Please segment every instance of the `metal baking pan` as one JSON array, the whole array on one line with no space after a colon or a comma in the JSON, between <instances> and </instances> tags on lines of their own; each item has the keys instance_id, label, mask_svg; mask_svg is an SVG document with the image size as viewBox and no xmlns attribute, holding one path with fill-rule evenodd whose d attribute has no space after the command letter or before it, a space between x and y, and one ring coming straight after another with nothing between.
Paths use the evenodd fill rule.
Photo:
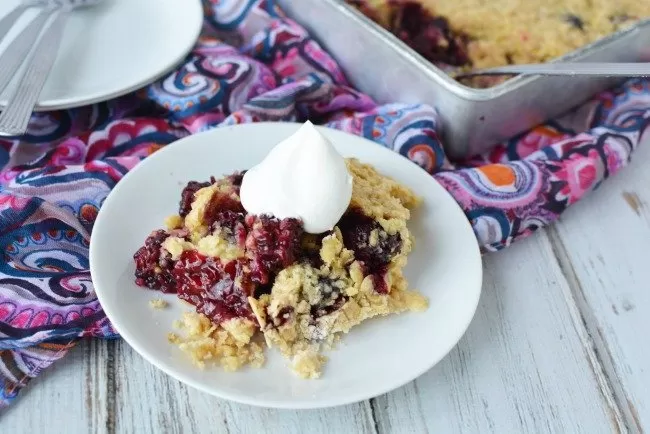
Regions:
<instances>
[{"instance_id":1,"label":"metal baking pan","mask_svg":"<svg viewBox=\"0 0 650 434\"><path fill-rule=\"evenodd\" d=\"M352 84L381 103L391 102L426 103L437 108L443 121L442 134L446 150L452 158L461 158L483 152L495 144L522 132L583 102L596 93L614 85L621 80L612 78L519 76L487 89L473 89L457 82L390 33L341 0L276 0L288 16L305 26L318 41L339 61ZM650 60L650 20L644 20L630 28L616 33L562 57L557 60L629 62Z\"/></svg>"}]
</instances>

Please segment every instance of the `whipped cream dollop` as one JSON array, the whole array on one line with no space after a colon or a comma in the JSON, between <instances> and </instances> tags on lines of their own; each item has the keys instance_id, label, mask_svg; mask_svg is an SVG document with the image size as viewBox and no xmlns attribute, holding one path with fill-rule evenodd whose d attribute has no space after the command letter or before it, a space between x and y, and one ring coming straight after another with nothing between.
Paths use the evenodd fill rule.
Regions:
<instances>
[{"instance_id":1,"label":"whipped cream dollop","mask_svg":"<svg viewBox=\"0 0 650 434\"><path fill-rule=\"evenodd\" d=\"M352 194L352 178L347 169L345 161L332 145L314 126L311 122L307 121L298 131L275 146L262 162L245 173L240 192L241 203L247 212L253 214L270 214L280 219L289 218L298 218L302 220L304 229L307 233L318 234L331 230L339 220L349 205Z\"/></svg>"}]
</instances>

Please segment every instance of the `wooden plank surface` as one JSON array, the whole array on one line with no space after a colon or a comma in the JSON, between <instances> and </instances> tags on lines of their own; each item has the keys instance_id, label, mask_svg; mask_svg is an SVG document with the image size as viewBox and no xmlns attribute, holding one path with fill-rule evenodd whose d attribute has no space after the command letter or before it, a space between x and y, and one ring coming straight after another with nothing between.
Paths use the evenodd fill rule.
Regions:
<instances>
[{"instance_id":1,"label":"wooden plank surface","mask_svg":"<svg viewBox=\"0 0 650 434\"><path fill-rule=\"evenodd\" d=\"M107 388L106 375L110 349L115 343L110 343L97 341L91 345L81 345L75 348L62 360L33 381L21 394L17 402L0 414L0 433L69 433L69 434L104 432L108 415L107 403L110 401Z\"/></svg>"},{"instance_id":2,"label":"wooden plank surface","mask_svg":"<svg viewBox=\"0 0 650 434\"><path fill-rule=\"evenodd\" d=\"M339 433L350 432L373 433L374 429L370 407L368 402L329 410L301 411L272 410L231 403L208 395L188 387L158 371L125 344L121 342L116 349L116 378L118 391L114 413L116 432L123 433L146 433L150 432L189 433L225 432L236 433Z\"/></svg>"},{"instance_id":3,"label":"wooden plank surface","mask_svg":"<svg viewBox=\"0 0 650 434\"><path fill-rule=\"evenodd\" d=\"M61 362L33 382L16 404L5 411L0 417L0 432L64 434L109 433L194 433L280 433L297 434L306 432L324 434L353 432L376 433L369 402L325 410L296 411L263 409L227 402L190 388L167 376L144 360L122 341L95 341L83 342Z\"/></svg>"},{"instance_id":4,"label":"wooden plank surface","mask_svg":"<svg viewBox=\"0 0 650 434\"><path fill-rule=\"evenodd\" d=\"M487 256L485 263L486 276L482 298L476 317L462 341L443 362L411 384L374 402L379 427L381 432L400 432L401 427L411 425L414 432L448 433L521 432L547 433L551 432L596 433L616 432L622 429L621 420L611 398L611 394L603 384L594 355L585 339L582 324L575 322L574 308L567 285L554 258L549 241L542 233L534 238L521 242L498 254Z\"/></svg>"},{"instance_id":5,"label":"wooden plank surface","mask_svg":"<svg viewBox=\"0 0 650 434\"><path fill-rule=\"evenodd\" d=\"M191 389L168 377L150 365L123 343L97 341L84 343L54 368L35 381L15 405L2 418L2 425L18 432L36 432L51 426L51 433L141 433L160 432L327 433L458 432L467 433L490 432L572 432L599 433L623 431L620 414L598 370L598 365L572 301L571 293L554 258L548 239L543 234L486 259L485 288L477 315L461 344L439 365L416 381L394 392L360 404L319 411L290 411L261 409L226 402Z\"/></svg>"},{"instance_id":6,"label":"wooden plank surface","mask_svg":"<svg viewBox=\"0 0 650 434\"><path fill-rule=\"evenodd\" d=\"M580 308L600 358L613 385L616 398L631 432L650 430L650 253L650 173L647 168L650 163L650 139L638 149L630 166L602 186L600 190L568 211L553 230L553 244Z\"/></svg>"}]
</instances>

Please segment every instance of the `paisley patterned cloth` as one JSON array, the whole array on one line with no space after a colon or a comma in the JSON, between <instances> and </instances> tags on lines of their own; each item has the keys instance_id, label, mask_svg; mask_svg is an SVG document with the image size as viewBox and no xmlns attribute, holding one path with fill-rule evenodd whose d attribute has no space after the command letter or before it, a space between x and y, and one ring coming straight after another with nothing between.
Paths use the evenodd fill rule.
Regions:
<instances>
[{"instance_id":1,"label":"paisley patterned cloth","mask_svg":"<svg viewBox=\"0 0 650 434\"><path fill-rule=\"evenodd\" d=\"M338 65L299 25L283 16L271 0L205 0L205 28L194 50L175 72L138 92L119 99L82 108L34 115L27 135L0 142L0 248L3 254L0 264L0 406L8 404L29 381L68 351L80 337L117 337L96 299L88 268L88 249L93 223L99 209L113 186L139 161L176 139L215 127L257 121L303 121L307 119L365 137L401 153L426 169L453 195L464 210L484 251L496 251L554 221L563 211L627 164L650 120L650 81L632 80L617 89L601 94L577 110L500 145L488 154L460 163L447 160L439 139L439 122L434 108L425 105L379 104L350 87Z\"/></svg>"}]
</instances>

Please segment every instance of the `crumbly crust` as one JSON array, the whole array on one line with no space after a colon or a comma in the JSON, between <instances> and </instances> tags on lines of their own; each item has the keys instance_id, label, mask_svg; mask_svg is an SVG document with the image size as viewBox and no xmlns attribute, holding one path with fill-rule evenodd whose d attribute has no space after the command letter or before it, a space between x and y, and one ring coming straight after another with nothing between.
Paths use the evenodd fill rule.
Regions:
<instances>
[{"instance_id":1,"label":"crumbly crust","mask_svg":"<svg viewBox=\"0 0 650 434\"><path fill-rule=\"evenodd\" d=\"M173 236L169 236L162 244L162 248L169 252L172 260L178 260L178 259L184 251L194 249L195 247L192 243L181 238Z\"/></svg>"},{"instance_id":2,"label":"crumbly crust","mask_svg":"<svg viewBox=\"0 0 650 434\"><path fill-rule=\"evenodd\" d=\"M166 217L164 223L167 229L171 231L172 230L182 228L184 224L184 219L179 215L173 215Z\"/></svg>"},{"instance_id":3,"label":"crumbly crust","mask_svg":"<svg viewBox=\"0 0 650 434\"><path fill-rule=\"evenodd\" d=\"M227 239L217 229L217 231L198 239L196 244L181 238L173 236L168 237L163 243L162 246L166 251L170 253L172 260L177 260L185 250L195 250L203 255L207 256L220 258L223 261L230 261L244 256L244 250Z\"/></svg>"},{"instance_id":4,"label":"crumbly crust","mask_svg":"<svg viewBox=\"0 0 650 434\"><path fill-rule=\"evenodd\" d=\"M152 309L158 309L156 310L164 309L168 306L168 302L162 299L153 299L149 301L149 304Z\"/></svg>"},{"instance_id":5,"label":"crumbly crust","mask_svg":"<svg viewBox=\"0 0 650 434\"><path fill-rule=\"evenodd\" d=\"M175 322L175 326L184 334L168 333L168 341L176 345L189 356L195 365L202 369L211 363L221 365L226 371L235 371L246 365L261 367L265 360L262 346L253 340L258 325L246 319L237 318L224 322L220 326L216 326L204 315L193 312L186 312L180 321Z\"/></svg>"},{"instance_id":6,"label":"crumbly crust","mask_svg":"<svg viewBox=\"0 0 650 434\"><path fill-rule=\"evenodd\" d=\"M363 274L363 264L356 260L353 251L345 248L340 229L335 227L334 233L324 238L319 252L323 265L318 269L307 263L297 264L280 272L275 281L271 293L257 299L250 297L249 301L258 320L268 345L279 348L284 355L293 360L293 368L302 378L319 378L325 360L320 353L332 344L338 335L349 332L351 328L370 318L411 310L420 311L427 308L428 302L421 294L409 290L403 271L413 244L406 222L410 217L410 209L421 202L410 190L391 179L381 175L371 166L350 158L347 163L354 180L351 206L361 209L363 213L376 219L384 230L372 230L369 241L371 245L390 234L399 233L403 241L401 250L389 263L385 279L388 295L376 293L373 276ZM319 310L325 313L314 320L314 312ZM327 313L337 303L339 308Z\"/></svg>"},{"instance_id":7,"label":"crumbly crust","mask_svg":"<svg viewBox=\"0 0 650 434\"><path fill-rule=\"evenodd\" d=\"M221 235L220 231L215 231L215 232L200 239L196 245L198 252L206 256L217 257L224 261L228 261L240 258L244 256L244 250L240 247L231 242Z\"/></svg>"},{"instance_id":8,"label":"crumbly crust","mask_svg":"<svg viewBox=\"0 0 650 434\"><path fill-rule=\"evenodd\" d=\"M406 223L410 218L410 209L417 207L422 200L409 189L390 178L379 174L375 168L370 165L362 163L355 159L347 159L346 163L349 171L353 177L353 190L350 208L359 208L364 214L377 220L388 233L393 234L406 227Z\"/></svg>"},{"instance_id":9,"label":"crumbly crust","mask_svg":"<svg viewBox=\"0 0 650 434\"><path fill-rule=\"evenodd\" d=\"M546 0L542 2L527 0L456 0L452 1L418 0L434 16L447 19L451 28L469 36L469 56L475 69L509 64L542 63L558 57L633 24L641 18L650 15L650 9L647 2L635 0ZM392 0L366 0L362 3L367 5L381 25L389 27Z\"/></svg>"},{"instance_id":10,"label":"crumbly crust","mask_svg":"<svg viewBox=\"0 0 650 434\"><path fill-rule=\"evenodd\" d=\"M207 228L204 223L204 216L206 208L214 193L218 191L219 185L215 184L210 186L202 188L195 193L190 212L185 218L184 225L190 232L190 239L194 242L198 242L207 232Z\"/></svg>"},{"instance_id":11,"label":"crumbly crust","mask_svg":"<svg viewBox=\"0 0 650 434\"><path fill-rule=\"evenodd\" d=\"M308 264L298 264L281 271L275 281L271 293L257 299L250 297L249 301L259 322L268 346L278 348L287 357L293 360L293 368L302 378L319 378L324 359L319 362L304 362L306 355L311 353L315 358L323 350L332 345L338 334L349 332L351 328L370 318L408 311L422 311L428 307L428 300L419 293L409 290L403 271L410 246L406 248L389 264L386 284L390 292L386 295L378 294L375 290L372 276L364 276L361 264L354 259L354 253L343 246L340 232L337 228L334 234L325 238L320 253L324 263L319 270ZM340 303L339 308L314 319L314 312L325 312Z\"/></svg>"},{"instance_id":12,"label":"crumbly crust","mask_svg":"<svg viewBox=\"0 0 650 434\"><path fill-rule=\"evenodd\" d=\"M330 349L339 338L353 327L368 319L406 311L420 311L427 308L427 298L409 289L403 271L413 244L413 238L407 226L411 210L422 201L412 191L393 180L380 174L371 166L349 158L346 165L353 178L353 191L349 210L356 210L377 223L360 248L378 248L392 238L400 240L398 250L392 252L380 275L371 273L363 260L355 257L355 251L346 248L344 237L339 226L322 238L305 234L301 241L303 249L317 253L318 261L302 260L280 271L275 277L269 293L247 298L257 323L247 319L235 318L216 326L205 315L187 312L179 323L184 336L172 333L168 339L187 353L196 365L202 368L209 362L214 362L229 370L235 370L247 364L261 366L264 359L262 348L253 338L257 330L261 331L268 346L278 348L291 362L292 369L302 378L319 378L326 360L323 351ZM245 257L246 251L218 229L211 231L204 219L205 211L214 194L227 194L238 200L230 185L218 182L195 192L190 213L186 217L172 216L167 221L168 229L183 232L167 238L161 245L176 261L185 250L196 250L203 255L218 258L225 262Z\"/></svg>"},{"instance_id":13,"label":"crumbly crust","mask_svg":"<svg viewBox=\"0 0 650 434\"><path fill-rule=\"evenodd\" d=\"M235 201L240 201L239 197L233 186L224 180L221 180L209 186L202 188L195 193L193 201L191 205L191 210L184 220L184 227L190 231L189 238L194 243L198 243L199 240L207 235L209 231L204 218L207 207L213 197L216 193L229 197Z\"/></svg>"}]
</instances>

